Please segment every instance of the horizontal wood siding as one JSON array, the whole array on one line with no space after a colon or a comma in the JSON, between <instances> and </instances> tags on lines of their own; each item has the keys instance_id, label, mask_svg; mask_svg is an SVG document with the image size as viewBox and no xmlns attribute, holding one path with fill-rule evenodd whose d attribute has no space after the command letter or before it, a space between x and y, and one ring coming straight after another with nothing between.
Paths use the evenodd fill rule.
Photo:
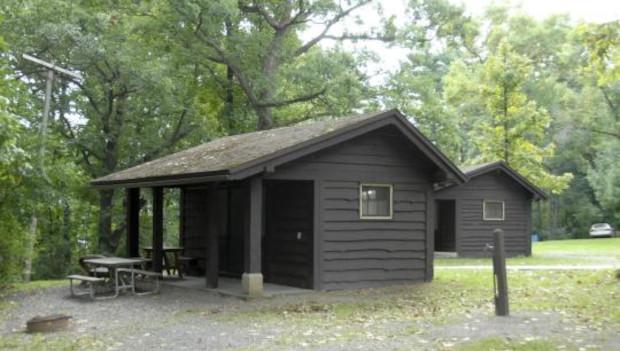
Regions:
<instances>
[{"instance_id":1,"label":"horizontal wood siding","mask_svg":"<svg viewBox=\"0 0 620 351\"><path fill-rule=\"evenodd\" d=\"M320 285L324 290L370 287L424 280L426 265L426 191L431 188L431 176L436 170L427 159L401 135L390 128L370 133L281 167L266 177L276 179L298 179L319 180L319 228L315 231L320 237L321 251L315 259L320 260ZM359 184L364 182L393 184L393 220L363 220L359 218Z\"/></svg>"},{"instance_id":2,"label":"horizontal wood siding","mask_svg":"<svg viewBox=\"0 0 620 351\"><path fill-rule=\"evenodd\" d=\"M380 283L389 284L410 280L420 280L424 279L425 261L425 195L422 184L394 182L394 215L392 220L359 220L359 182L325 181L321 192L325 206L323 210L323 248L324 252L323 277L323 285L325 289L337 289L349 287L376 286Z\"/></svg>"},{"instance_id":3,"label":"horizontal wood siding","mask_svg":"<svg viewBox=\"0 0 620 351\"><path fill-rule=\"evenodd\" d=\"M469 257L489 256L483 250L486 244L493 242L493 229L500 228L504 231L506 252L508 256L527 255L531 254L531 246L529 234L529 225L531 214L530 208L531 199L528 192L502 172L495 172L479 176L462 185L437 192L436 199L457 199L457 208L459 220L456 235L458 256ZM483 200L499 200L505 202L505 221L483 221Z\"/></svg>"}]
</instances>

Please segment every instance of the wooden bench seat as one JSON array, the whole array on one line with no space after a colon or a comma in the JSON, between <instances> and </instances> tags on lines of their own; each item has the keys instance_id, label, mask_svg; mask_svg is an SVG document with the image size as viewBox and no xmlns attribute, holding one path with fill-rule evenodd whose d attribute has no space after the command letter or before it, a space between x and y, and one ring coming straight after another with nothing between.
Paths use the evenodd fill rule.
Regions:
<instances>
[{"instance_id":1,"label":"wooden bench seat","mask_svg":"<svg viewBox=\"0 0 620 351\"><path fill-rule=\"evenodd\" d=\"M69 275L67 278L71 280L78 280L88 282L103 282L105 279L97 277L81 275L76 275L78 274L74 275Z\"/></svg>"},{"instance_id":2,"label":"wooden bench seat","mask_svg":"<svg viewBox=\"0 0 620 351\"><path fill-rule=\"evenodd\" d=\"M74 274L67 277L70 281L70 288L71 296L78 296L89 295L91 299L95 299L95 292L94 285L105 282L104 278ZM87 292L79 292L75 291L73 281L76 280L81 282L85 282L89 288Z\"/></svg>"},{"instance_id":3,"label":"wooden bench seat","mask_svg":"<svg viewBox=\"0 0 620 351\"><path fill-rule=\"evenodd\" d=\"M160 283L159 281L162 276L162 273L132 268L119 268L116 273L127 273L130 275L131 279L132 293L139 296L153 294L158 293L160 288ZM136 276L142 276L151 280L154 281L155 289L143 292L136 292Z\"/></svg>"}]
</instances>

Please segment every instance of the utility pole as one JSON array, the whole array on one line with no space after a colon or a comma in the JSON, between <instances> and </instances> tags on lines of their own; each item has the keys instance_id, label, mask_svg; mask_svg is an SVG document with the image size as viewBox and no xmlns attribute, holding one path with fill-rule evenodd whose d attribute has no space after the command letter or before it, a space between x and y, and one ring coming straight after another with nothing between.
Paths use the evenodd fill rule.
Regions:
<instances>
[{"instance_id":1,"label":"utility pole","mask_svg":"<svg viewBox=\"0 0 620 351\"><path fill-rule=\"evenodd\" d=\"M55 72L66 75L75 79L82 80L81 75L67 70L27 54L23 54L22 57L27 60L47 68L47 77L45 95L44 107L40 129L39 150L38 158L40 170L44 180L48 183L51 183L45 171L44 162L46 145L47 131L50 109L52 89ZM38 220L34 212L31 216L31 222L26 241L26 247L24 267L24 281L30 281L32 272L32 259Z\"/></svg>"},{"instance_id":2,"label":"utility pole","mask_svg":"<svg viewBox=\"0 0 620 351\"><path fill-rule=\"evenodd\" d=\"M42 174L46 181L49 181L44 168L44 162L46 145L47 131L50 109L52 89L55 76L55 72L66 75L75 79L82 80L82 76L79 74L65 69L45 61L23 53L22 57L27 60L42 66L48 69L46 85L44 107L40 129L40 145L38 159L39 157L39 166Z\"/></svg>"}]
</instances>

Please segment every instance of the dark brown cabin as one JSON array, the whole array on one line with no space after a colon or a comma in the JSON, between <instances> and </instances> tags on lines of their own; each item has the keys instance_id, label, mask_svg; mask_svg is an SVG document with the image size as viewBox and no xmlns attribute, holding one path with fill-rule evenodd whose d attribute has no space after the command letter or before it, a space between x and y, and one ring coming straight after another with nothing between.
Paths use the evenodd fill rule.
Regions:
<instances>
[{"instance_id":1,"label":"dark brown cabin","mask_svg":"<svg viewBox=\"0 0 620 351\"><path fill-rule=\"evenodd\" d=\"M435 193L435 252L455 252L462 257L480 257L490 255L484 251L486 244L493 242L493 230L499 228L504 231L506 252L508 256L531 255L531 235L532 231L531 210L532 201L546 199L546 194L502 161L479 165L464 167L463 171L469 180L465 183L442 188Z\"/></svg>"},{"instance_id":2,"label":"dark brown cabin","mask_svg":"<svg viewBox=\"0 0 620 351\"><path fill-rule=\"evenodd\" d=\"M219 276L240 277L246 294L261 293L263 281L311 289L324 290L376 286L432 279L434 183L444 182L463 183L467 177L435 147L397 109L382 112L325 120L222 138L94 180L92 184L97 187L127 188L128 256L138 256L138 208L140 189L151 188L154 198L153 234L154 258L161 257L162 233L162 188L169 187L181 188L181 238L186 255L200 258L200 266L206 273L206 286L217 287Z\"/></svg>"}]
</instances>

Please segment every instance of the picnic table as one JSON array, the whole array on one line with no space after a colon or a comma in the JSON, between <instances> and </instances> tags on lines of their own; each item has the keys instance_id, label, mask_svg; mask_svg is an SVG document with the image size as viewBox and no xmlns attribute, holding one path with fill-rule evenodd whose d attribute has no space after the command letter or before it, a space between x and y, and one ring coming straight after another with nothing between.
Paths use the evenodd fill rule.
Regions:
<instances>
[{"instance_id":1,"label":"picnic table","mask_svg":"<svg viewBox=\"0 0 620 351\"><path fill-rule=\"evenodd\" d=\"M104 267L108 269L110 273L109 279L113 279L114 285L114 295L109 298L114 298L118 296L120 291L123 290L134 289L134 281L126 282L121 275L120 277L117 271L121 268L132 268L143 263L145 259L139 258L106 257L99 258L95 258L85 259L84 262L96 267Z\"/></svg>"},{"instance_id":2,"label":"picnic table","mask_svg":"<svg viewBox=\"0 0 620 351\"><path fill-rule=\"evenodd\" d=\"M180 257L180 254L184 251L184 247L178 246L164 246L162 251L163 255L164 267L169 276L171 268L175 268L180 278L183 278L183 269ZM153 258L152 253L153 249L152 246L147 246L142 248L144 249L146 258ZM174 264L171 264L169 254L173 256Z\"/></svg>"}]
</instances>

